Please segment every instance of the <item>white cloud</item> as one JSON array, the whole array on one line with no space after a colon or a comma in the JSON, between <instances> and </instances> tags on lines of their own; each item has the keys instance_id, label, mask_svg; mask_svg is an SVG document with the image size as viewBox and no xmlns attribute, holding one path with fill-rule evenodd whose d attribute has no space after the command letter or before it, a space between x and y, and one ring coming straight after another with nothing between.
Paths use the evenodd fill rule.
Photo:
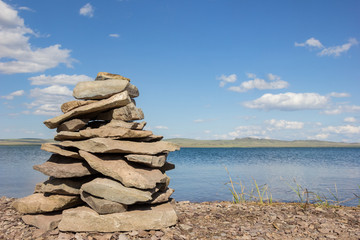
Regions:
<instances>
[{"instance_id":1,"label":"white cloud","mask_svg":"<svg viewBox=\"0 0 360 240\"><path fill-rule=\"evenodd\" d=\"M206 134L210 134L211 132L211 130L204 130L205 135Z\"/></svg>"},{"instance_id":2,"label":"white cloud","mask_svg":"<svg viewBox=\"0 0 360 240\"><path fill-rule=\"evenodd\" d=\"M25 91L24 93L24 90L20 90L13 92L8 95L4 96L2 96L0 97L8 100L10 100L14 99L15 96L20 96L24 95Z\"/></svg>"},{"instance_id":3,"label":"white cloud","mask_svg":"<svg viewBox=\"0 0 360 240\"><path fill-rule=\"evenodd\" d=\"M62 63L63 63L70 67L73 61L70 57L70 50L66 49L61 49L61 45L57 44L43 48L33 48L29 42L29 35L36 35L30 28L25 27L24 20L18 16L18 12L4 2L0 0L0 61L0 73L10 74L17 73L26 73L43 71L57 66Z\"/></svg>"},{"instance_id":4,"label":"white cloud","mask_svg":"<svg viewBox=\"0 0 360 240\"><path fill-rule=\"evenodd\" d=\"M259 98L255 100L243 103L245 107L254 109L275 110L287 110L291 111L295 110L314 109L321 109L327 106L329 102L329 98L325 96L320 95L317 93L300 93L286 92L288 93L274 94L265 94Z\"/></svg>"},{"instance_id":5,"label":"white cloud","mask_svg":"<svg viewBox=\"0 0 360 240\"><path fill-rule=\"evenodd\" d=\"M93 6L89 3L85 4L82 8L81 7L79 11L80 15L86 16L89 17L93 17L94 15L94 10Z\"/></svg>"},{"instance_id":6,"label":"white cloud","mask_svg":"<svg viewBox=\"0 0 360 240\"><path fill-rule=\"evenodd\" d=\"M257 89L261 90L270 89L280 89L287 88L289 84L285 81L281 80L282 79L278 76L270 73L268 75L268 80L270 81L265 81L264 79L256 78L256 74L249 74L248 72L247 76L250 78L255 77L254 79L248 81L242 82L240 86L234 86L227 88L231 91L240 92L245 92L252 89Z\"/></svg>"},{"instance_id":7,"label":"white cloud","mask_svg":"<svg viewBox=\"0 0 360 240\"><path fill-rule=\"evenodd\" d=\"M201 123L206 121L203 119L195 119L194 122L197 123Z\"/></svg>"},{"instance_id":8,"label":"white cloud","mask_svg":"<svg viewBox=\"0 0 360 240\"><path fill-rule=\"evenodd\" d=\"M42 75L31 77L28 79L31 81L31 85L51 85L58 84L71 85L75 85L79 82L86 81L91 81L94 79L90 77L85 75L71 75L61 74L53 76L47 75L42 74Z\"/></svg>"},{"instance_id":9,"label":"white cloud","mask_svg":"<svg viewBox=\"0 0 360 240\"><path fill-rule=\"evenodd\" d=\"M312 37L313 38L311 38L307 40L303 43L299 43L295 42L295 46L300 47L305 47L320 48L324 48L324 47L319 40L316 39Z\"/></svg>"},{"instance_id":10,"label":"white cloud","mask_svg":"<svg viewBox=\"0 0 360 240\"><path fill-rule=\"evenodd\" d=\"M325 128L322 129L322 131L331 133L342 134L350 134L348 135L356 134L360 134L360 126L345 125L343 126L329 126Z\"/></svg>"},{"instance_id":11,"label":"white cloud","mask_svg":"<svg viewBox=\"0 0 360 240\"><path fill-rule=\"evenodd\" d=\"M331 56L331 55L335 56L339 56L343 53L348 51L351 47L358 44L358 41L354 38L350 38L352 39L349 39L348 43L341 45L327 48L323 49L320 53L317 54L320 56Z\"/></svg>"},{"instance_id":12,"label":"white cloud","mask_svg":"<svg viewBox=\"0 0 360 240\"><path fill-rule=\"evenodd\" d=\"M339 106L332 107L326 110L322 111L322 113L330 115L335 115L345 113L356 112L360 112L360 106L358 105L337 105Z\"/></svg>"},{"instance_id":13,"label":"white cloud","mask_svg":"<svg viewBox=\"0 0 360 240\"><path fill-rule=\"evenodd\" d=\"M25 6L22 6L17 9L22 10L34 12L34 10L30 8Z\"/></svg>"},{"instance_id":14,"label":"white cloud","mask_svg":"<svg viewBox=\"0 0 360 240\"><path fill-rule=\"evenodd\" d=\"M329 94L329 96L339 98L350 97L351 95L347 93L341 93L333 92Z\"/></svg>"},{"instance_id":15,"label":"white cloud","mask_svg":"<svg viewBox=\"0 0 360 240\"><path fill-rule=\"evenodd\" d=\"M320 133L314 136L309 136L308 139L315 140L326 140L329 136L329 134L324 133Z\"/></svg>"},{"instance_id":16,"label":"white cloud","mask_svg":"<svg viewBox=\"0 0 360 240\"><path fill-rule=\"evenodd\" d=\"M169 129L167 126L163 126L159 125L161 126L156 126L153 128L158 129L166 130Z\"/></svg>"},{"instance_id":17,"label":"white cloud","mask_svg":"<svg viewBox=\"0 0 360 240\"><path fill-rule=\"evenodd\" d=\"M254 125L251 125L247 126L240 126L236 127L234 131L230 132L227 135L229 139L229 137L236 138L250 137L261 138L268 138L267 133L267 131L260 126Z\"/></svg>"},{"instance_id":18,"label":"white cloud","mask_svg":"<svg viewBox=\"0 0 360 240\"><path fill-rule=\"evenodd\" d=\"M222 75L219 77L217 77L217 80L220 80L220 84L219 85L220 87L224 87L226 83L232 83L236 81L237 79L237 78L236 74L232 74L227 76L226 75Z\"/></svg>"},{"instance_id":19,"label":"white cloud","mask_svg":"<svg viewBox=\"0 0 360 240\"><path fill-rule=\"evenodd\" d=\"M281 120L272 119L270 120L266 120L265 123L276 129L301 129L304 127L304 123L302 122L295 121L291 121ZM275 130L271 128L267 128L272 131L273 130Z\"/></svg>"},{"instance_id":20,"label":"white cloud","mask_svg":"<svg viewBox=\"0 0 360 240\"><path fill-rule=\"evenodd\" d=\"M353 123L357 122L357 119L353 117L348 117L344 119L344 122Z\"/></svg>"},{"instance_id":21,"label":"white cloud","mask_svg":"<svg viewBox=\"0 0 360 240\"><path fill-rule=\"evenodd\" d=\"M115 38L119 38L119 34L109 34L109 36Z\"/></svg>"}]
</instances>

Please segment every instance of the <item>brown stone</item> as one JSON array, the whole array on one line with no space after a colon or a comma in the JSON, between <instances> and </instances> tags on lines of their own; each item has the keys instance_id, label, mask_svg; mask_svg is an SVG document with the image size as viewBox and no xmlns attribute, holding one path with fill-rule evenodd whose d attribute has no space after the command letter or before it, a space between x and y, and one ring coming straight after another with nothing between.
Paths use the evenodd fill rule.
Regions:
<instances>
[{"instance_id":1,"label":"brown stone","mask_svg":"<svg viewBox=\"0 0 360 240\"><path fill-rule=\"evenodd\" d=\"M62 214L60 213L47 213L45 214L28 215L24 215L23 214L22 219L26 224L34 226L45 231L49 231L55 229L58 225L61 220L62 216Z\"/></svg>"},{"instance_id":2,"label":"brown stone","mask_svg":"<svg viewBox=\"0 0 360 240\"><path fill-rule=\"evenodd\" d=\"M164 172L175 169L175 164L169 162L165 162L164 166L159 169L163 172Z\"/></svg>"},{"instance_id":3,"label":"brown stone","mask_svg":"<svg viewBox=\"0 0 360 240\"><path fill-rule=\"evenodd\" d=\"M115 128L118 127L127 128L135 130L142 130L146 124L146 122L145 121L141 122L127 122L120 120L111 120L110 122L105 125L104 125L99 128L104 128L111 127Z\"/></svg>"},{"instance_id":4,"label":"brown stone","mask_svg":"<svg viewBox=\"0 0 360 240\"><path fill-rule=\"evenodd\" d=\"M158 205L149 207L147 206L139 206L138 209L121 213L116 213L104 215L100 215L90 208L84 207L79 207L74 209L70 209L63 212L63 217L59 225L59 229L62 231L80 232L85 231L110 232L140 230L162 229L177 224L177 216L175 211L169 203L165 203Z\"/></svg>"},{"instance_id":5,"label":"brown stone","mask_svg":"<svg viewBox=\"0 0 360 240\"><path fill-rule=\"evenodd\" d=\"M97 156L87 152L80 150L80 155L88 162L92 169L96 170L104 175L112 178L119 181L126 187L135 187L141 189L152 189L156 187L157 183L164 183L166 180L166 176L162 174L160 170L138 166L139 165L132 164L124 160L124 158L118 155L105 155Z\"/></svg>"},{"instance_id":6,"label":"brown stone","mask_svg":"<svg viewBox=\"0 0 360 240\"><path fill-rule=\"evenodd\" d=\"M126 153L143 154L154 155L162 153L167 153L173 151L180 150L179 146L176 145L169 142L162 141L156 142L149 142L151 143L144 142L140 142L124 141L116 140L105 138L93 138L88 140L78 141L65 141L58 144L64 147L74 147L87 152L98 153Z\"/></svg>"},{"instance_id":7,"label":"brown stone","mask_svg":"<svg viewBox=\"0 0 360 240\"><path fill-rule=\"evenodd\" d=\"M66 157L59 155L53 154L48 161L42 164L33 166L34 170L42 172L43 174L57 178L65 178L80 177L98 173L92 169L84 160L80 160Z\"/></svg>"},{"instance_id":8,"label":"brown stone","mask_svg":"<svg viewBox=\"0 0 360 240\"><path fill-rule=\"evenodd\" d=\"M57 132L64 131L70 131L74 132L78 131L86 126L90 119L74 119L67 121L62 123L62 124L57 127Z\"/></svg>"},{"instance_id":9,"label":"brown stone","mask_svg":"<svg viewBox=\"0 0 360 240\"><path fill-rule=\"evenodd\" d=\"M99 120L111 120L115 119L116 120L131 121L136 120L140 120L144 119L144 115L141 109L136 107L134 103L132 102L123 107L113 109L102 113L97 116L98 121Z\"/></svg>"},{"instance_id":10,"label":"brown stone","mask_svg":"<svg viewBox=\"0 0 360 240\"><path fill-rule=\"evenodd\" d=\"M96 76L95 81L107 80L109 79L126 80L130 82L130 79L117 74L113 74L105 72L100 72L97 74L97 78Z\"/></svg>"},{"instance_id":11,"label":"brown stone","mask_svg":"<svg viewBox=\"0 0 360 240\"><path fill-rule=\"evenodd\" d=\"M54 140L58 141L73 140L82 140L86 139L86 137L81 136L79 132L62 131L58 133L55 135Z\"/></svg>"},{"instance_id":12,"label":"brown stone","mask_svg":"<svg viewBox=\"0 0 360 240\"><path fill-rule=\"evenodd\" d=\"M61 107L61 111L64 113L68 112L78 107L90 104L96 102L96 100L86 100L88 101L80 100L73 100L75 101L70 101L62 104Z\"/></svg>"},{"instance_id":13,"label":"brown stone","mask_svg":"<svg viewBox=\"0 0 360 240\"><path fill-rule=\"evenodd\" d=\"M88 182L94 179L92 177L72 178L56 178L50 177L50 179L42 183L40 183L36 184L35 188L35 192L38 193L50 193L54 194L71 195L79 195L81 186L87 182Z\"/></svg>"},{"instance_id":14,"label":"brown stone","mask_svg":"<svg viewBox=\"0 0 360 240\"><path fill-rule=\"evenodd\" d=\"M105 199L93 196L83 191L80 192L81 199L85 202L94 210L98 213L101 214L105 214L116 213L125 212L127 209L127 205L122 204L117 202L110 201Z\"/></svg>"},{"instance_id":15,"label":"brown stone","mask_svg":"<svg viewBox=\"0 0 360 240\"><path fill-rule=\"evenodd\" d=\"M168 202L170 197L174 192L174 189L168 188L164 191L159 191L153 194L152 196L153 198L149 203L153 204L157 204L165 202Z\"/></svg>"},{"instance_id":16,"label":"brown stone","mask_svg":"<svg viewBox=\"0 0 360 240\"><path fill-rule=\"evenodd\" d=\"M118 127L115 128L111 127L106 127L105 126L95 129L87 128L89 129L81 130L79 133L81 137L86 138L93 138L98 137L102 138L123 139L142 138L147 137L152 135L151 131L138 130L134 130L126 128Z\"/></svg>"},{"instance_id":17,"label":"brown stone","mask_svg":"<svg viewBox=\"0 0 360 240\"><path fill-rule=\"evenodd\" d=\"M44 121L44 123L49 129L55 128L61 124L63 122L71 118L73 118L82 115L105 111L114 108L124 106L130 103L131 99L126 91L114 95L107 99L105 99L83 106L81 106L70 111L64 114L48 120Z\"/></svg>"},{"instance_id":18,"label":"brown stone","mask_svg":"<svg viewBox=\"0 0 360 240\"><path fill-rule=\"evenodd\" d=\"M147 166L156 168L161 167L164 165L167 157L167 154L163 154L155 156L153 155L146 155L132 154L128 154L130 155L125 155L125 158L129 161L143 164Z\"/></svg>"},{"instance_id":19,"label":"brown stone","mask_svg":"<svg viewBox=\"0 0 360 240\"><path fill-rule=\"evenodd\" d=\"M75 158L78 159L82 159L78 153L79 152L75 152L64 149L59 146L55 144L49 143L45 143L41 145L41 150L42 150L53 153L61 155L65 157Z\"/></svg>"}]
</instances>

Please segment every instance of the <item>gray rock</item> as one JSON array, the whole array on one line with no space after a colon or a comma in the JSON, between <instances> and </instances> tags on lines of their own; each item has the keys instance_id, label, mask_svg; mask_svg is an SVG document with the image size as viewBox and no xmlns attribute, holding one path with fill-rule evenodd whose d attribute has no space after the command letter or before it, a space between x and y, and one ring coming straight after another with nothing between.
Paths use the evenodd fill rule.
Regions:
<instances>
[{"instance_id":1,"label":"gray rock","mask_svg":"<svg viewBox=\"0 0 360 240\"><path fill-rule=\"evenodd\" d=\"M166 162L167 154L163 154L155 156L153 155L146 155L132 154L128 154L130 155L125 155L125 158L129 161L143 164L150 167L156 168L164 166L165 162Z\"/></svg>"},{"instance_id":2,"label":"gray rock","mask_svg":"<svg viewBox=\"0 0 360 240\"><path fill-rule=\"evenodd\" d=\"M62 214L60 213L49 213L45 214L28 215L24 215L23 214L22 219L26 224L34 226L45 231L49 231L55 229L58 225L62 217Z\"/></svg>"},{"instance_id":3,"label":"gray rock","mask_svg":"<svg viewBox=\"0 0 360 240\"><path fill-rule=\"evenodd\" d=\"M105 72L100 72L97 74L97 78L96 76L95 81L110 80L125 80L130 82L130 79L117 74L113 74Z\"/></svg>"},{"instance_id":4,"label":"gray rock","mask_svg":"<svg viewBox=\"0 0 360 240\"><path fill-rule=\"evenodd\" d=\"M23 213L30 214L50 212L62 210L67 208L72 207L79 205L82 201L81 201L79 196L57 195L52 195L46 196L41 193L36 193L26 197L15 200L12 205L18 212Z\"/></svg>"},{"instance_id":5,"label":"gray rock","mask_svg":"<svg viewBox=\"0 0 360 240\"><path fill-rule=\"evenodd\" d=\"M165 162L164 166L160 168L161 172L163 172L163 173L167 171L175 169L175 164L169 162Z\"/></svg>"},{"instance_id":6,"label":"gray rock","mask_svg":"<svg viewBox=\"0 0 360 240\"><path fill-rule=\"evenodd\" d=\"M93 180L93 177L73 178L54 178L50 177L50 179L42 183L40 183L36 184L35 189L35 193L50 193L54 194L71 195L79 195L80 193L80 188L83 184L92 180Z\"/></svg>"},{"instance_id":7,"label":"gray rock","mask_svg":"<svg viewBox=\"0 0 360 240\"><path fill-rule=\"evenodd\" d=\"M156 169L143 167L129 163L122 157L118 155L105 155L97 156L87 152L80 150L80 155L87 161L91 168L101 173L106 176L110 177L121 182L125 187L135 187L141 189L152 189L156 187L157 183L162 183L166 182L166 175L162 174L160 170Z\"/></svg>"},{"instance_id":8,"label":"gray rock","mask_svg":"<svg viewBox=\"0 0 360 240\"><path fill-rule=\"evenodd\" d=\"M74 209L70 209L63 212L63 217L59 225L59 229L63 231L80 232L85 231L108 232L142 230L162 229L177 224L177 216L175 211L169 203L165 203L155 206L148 207L144 206L138 209L121 213L117 213L104 215L100 215L90 208L84 207L79 207Z\"/></svg>"},{"instance_id":9,"label":"gray rock","mask_svg":"<svg viewBox=\"0 0 360 240\"><path fill-rule=\"evenodd\" d=\"M93 138L98 137L102 138L123 139L142 138L147 137L152 135L152 131L134 130L126 128L118 127L112 128L114 127L106 127L104 126L96 129L91 129L91 128L83 130L79 132L81 137L88 138Z\"/></svg>"},{"instance_id":10,"label":"gray rock","mask_svg":"<svg viewBox=\"0 0 360 240\"><path fill-rule=\"evenodd\" d=\"M112 120L107 124L106 125L99 127L102 128L111 127L115 128L116 127L120 127L127 128L135 130L142 130L146 124L146 122L145 121L141 122L127 122L120 120Z\"/></svg>"},{"instance_id":11,"label":"gray rock","mask_svg":"<svg viewBox=\"0 0 360 240\"><path fill-rule=\"evenodd\" d=\"M73 91L73 96L78 99L87 99L91 100L104 99L109 97L117 93L124 92L130 83L126 80L108 80L106 81L91 81L79 82L75 87ZM138 93L137 89L134 85L134 87L130 88L130 92L128 92L130 97L137 97Z\"/></svg>"},{"instance_id":12,"label":"gray rock","mask_svg":"<svg viewBox=\"0 0 360 240\"><path fill-rule=\"evenodd\" d=\"M48 161L42 164L33 166L33 169L42 172L43 174L57 178L64 178L81 177L86 176L98 173L90 167L86 161L65 157L59 155L53 154Z\"/></svg>"},{"instance_id":13,"label":"gray rock","mask_svg":"<svg viewBox=\"0 0 360 240\"><path fill-rule=\"evenodd\" d=\"M55 144L49 143L45 143L41 145L41 150L42 150L53 153L58 154L62 156L67 157L79 159L82 159L78 153L79 152L75 152L64 149L59 146Z\"/></svg>"},{"instance_id":14,"label":"gray rock","mask_svg":"<svg viewBox=\"0 0 360 240\"><path fill-rule=\"evenodd\" d=\"M78 141L66 141L59 143L60 146L67 147L74 147L87 152L98 153L128 153L141 154L154 155L162 153L167 153L173 151L181 149L176 145L169 142L162 141L156 142L138 142L108 139L109 138L93 138L88 140Z\"/></svg>"},{"instance_id":15,"label":"gray rock","mask_svg":"<svg viewBox=\"0 0 360 240\"><path fill-rule=\"evenodd\" d=\"M137 87L129 83L125 90L126 91L127 91L130 97L133 98L138 97L139 95L139 91Z\"/></svg>"},{"instance_id":16,"label":"gray rock","mask_svg":"<svg viewBox=\"0 0 360 240\"><path fill-rule=\"evenodd\" d=\"M97 178L81 186L81 190L86 192L94 196L116 202L121 203L125 205L129 205L140 202L144 202L148 201L152 199L151 195L152 191L141 190L134 188L128 188L124 186L119 182L106 178Z\"/></svg>"},{"instance_id":17,"label":"gray rock","mask_svg":"<svg viewBox=\"0 0 360 240\"><path fill-rule=\"evenodd\" d=\"M96 102L96 100L86 100L88 101L80 100L73 100L75 101L70 101L62 104L61 107L61 111L64 113L68 112L78 107L90 104Z\"/></svg>"},{"instance_id":18,"label":"gray rock","mask_svg":"<svg viewBox=\"0 0 360 240\"><path fill-rule=\"evenodd\" d=\"M98 213L100 214L104 214L117 213L124 212L127 210L127 206L123 204L111 201L93 196L83 191L80 192L81 199L85 202L94 210Z\"/></svg>"},{"instance_id":19,"label":"gray rock","mask_svg":"<svg viewBox=\"0 0 360 240\"><path fill-rule=\"evenodd\" d=\"M49 129L55 128L68 119L87 114L105 111L109 109L115 108L127 105L131 102L131 100L127 92L126 91L114 95L107 99L105 99L86 105L78 107L64 114L48 120L44 121L44 123Z\"/></svg>"},{"instance_id":20,"label":"gray rock","mask_svg":"<svg viewBox=\"0 0 360 240\"><path fill-rule=\"evenodd\" d=\"M165 202L168 202L170 197L174 192L174 189L168 188L164 191L159 191L153 194L152 197L154 198L148 203L155 204L161 203Z\"/></svg>"},{"instance_id":21,"label":"gray rock","mask_svg":"<svg viewBox=\"0 0 360 240\"><path fill-rule=\"evenodd\" d=\"M57 127L57 132L64 131L69 131L74 132L78 131L86 126L90 119L74 119L67 121L62 123L62 124Z\"/></svg>"},{"instance_id":22,"label":"gray rock","mask_svg":"<svg viewBox=\"0 0 360 240\"><path fill-rule=\"evenodd\" d=\"M132 102L123 107L117 108L116 108L100 114L97 117L98 120L114 120L112 119L126 121L140 120L144 119L144 115L141 109L136 107L134 103Z\"/></svg>"}]
</instances>

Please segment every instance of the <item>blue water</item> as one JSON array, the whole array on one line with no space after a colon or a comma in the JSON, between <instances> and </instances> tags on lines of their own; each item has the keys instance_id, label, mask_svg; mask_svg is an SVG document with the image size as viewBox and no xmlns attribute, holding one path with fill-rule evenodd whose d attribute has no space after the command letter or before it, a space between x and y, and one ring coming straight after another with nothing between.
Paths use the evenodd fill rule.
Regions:
<instances>
[{"instance_id":1,"label":"blue water","mask_svg":"<svg viewBox=\"0 0 360 240\"><path fill-rule=\"evenodd\" d=\"M295 201L299 199L287 184L295 185L293 179L304 188L330 197L329 188L334 194L336 185L339 198L342 200L354 197L354 193L360 196L360 149L353 148L230 148L184 148L179 151L170 153L167 160L177 165L176 169L166 173L171 177L170 187L175 188L174 198L179 201L183 200L198 201L233 200L227 184L230 179L225 169L226 166L234 182L241 180L245 188L245 192L249 192L253 187L254 178L258 185L267 184L274 200L283 201ZM0 146L0 196L17 197L23 197L32 193L36 183L47 180L46 176L32 169L32 165L44 163L52 154L40 150L40 146ZM358 199L345 203L345 205L358 205Z\"/></svg>"}]
</instances>

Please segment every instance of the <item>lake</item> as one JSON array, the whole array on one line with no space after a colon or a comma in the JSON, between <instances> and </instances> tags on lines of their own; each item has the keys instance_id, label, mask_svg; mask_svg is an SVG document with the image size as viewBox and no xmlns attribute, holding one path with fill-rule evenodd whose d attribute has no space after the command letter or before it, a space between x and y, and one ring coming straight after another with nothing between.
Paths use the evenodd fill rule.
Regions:
<instances>
[{"instance_id":1,"label":"lake","mask_svg":"<svg viewBox=\"0 0 360 240\"><path fill-rule=\"evenodd\" d=\"M176 165L176 169L166 173L171 177L170 187L175 189L173 196L178 201L187 200L197 202L223 200L233 200L227 184L229 177L225 167L229 170L230 175L235 182L241 181L245 188L245 192L249 192L254 186L253 182L255 179L258 185L267 184L274 200L281 201L295 201L300 200L289 185L295 186L294 178L305 189L331 197L329 190L333 193L338 195L341 200L352 198L354 193L360 196L360 148L355 148L183 148L179 151L170 153L167 160ZM40 150L40 146L0 146L0 196L17 197L23 197L32 193L36 183L47 180L46 176L32 169L32 165L44 163L52 154ZM358 205L358 199L343 204L346 205Z\"/></svg>"}]
</instances>

